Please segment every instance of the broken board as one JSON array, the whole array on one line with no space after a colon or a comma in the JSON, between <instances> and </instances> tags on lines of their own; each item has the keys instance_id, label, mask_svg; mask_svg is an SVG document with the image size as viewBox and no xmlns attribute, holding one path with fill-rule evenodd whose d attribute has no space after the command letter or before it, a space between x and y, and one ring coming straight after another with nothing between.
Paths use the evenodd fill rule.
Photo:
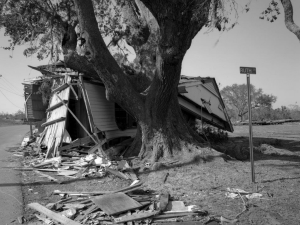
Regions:
<instances>
[{"instance_id":1,"label":"broken board","mask_svg":"<svg viewBox=\"0 0 300 225\"><path fill-rule=\"evenodd\" d=\"M130 197L123 193L113 193L115 194L110 194L99 196L93 199L93 202L103 211L107 214L109 215L113 215L121 213L127 211L136 209L141 207L144 206Z\"/></svg>"}]
</instances>

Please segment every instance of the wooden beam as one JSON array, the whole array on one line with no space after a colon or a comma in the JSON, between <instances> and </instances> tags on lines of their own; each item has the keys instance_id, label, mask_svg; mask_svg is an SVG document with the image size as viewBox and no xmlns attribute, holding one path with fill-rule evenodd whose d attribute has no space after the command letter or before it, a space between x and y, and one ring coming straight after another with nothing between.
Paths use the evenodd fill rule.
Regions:
<instances>
[{"instance_id":1,"label":"wooden beam","mask_svg":"<svg viewBox=\"0 0 300 225\"><path fill-rule=\"evenodd\" d=\"M87 95L85 87L82 76L79 76L80 82L80 86L81 90L85 105L87 112L89 122L92 134L93 132L94 134L96 130L97 130L93 120L93 118L91 110L89 101Z\"/></svg>"},{"instance_id":2,"label":"wooden beam","mask_svg":"<svg viewBox=\"0 0 300 225\"><path fill-rule=\"evenodd\" d=\"M46 76L49 76L55 78L60 78L65 76L55 74L55 73L49 71L39 68L27 65L29 66L27 67L29 67L42 73Z\"/></svg>"},{"instance_id":3,"label":"wooden beam","mask_svg":"<svg viewBox=\"0 0 300 225\"><path fill-rule=\"evenodd\" d=\"M84 126L79 120L76 116L72 111L73 110L70 110L68 106L64 103L63 102L63 101L59 96L57 93L55 93L57 97L64 105L70 113L79 124L88 135L95 143L95 144L99 144L98 143L95 139L87 130Z\"/></svg>"},{"instance_id":4,"label":"wooden beam","mask_svg":"<svg viewBox=\"0 0 300 225\"><path fill-rule=\"evenodd\" d=\"M114 218L114 222L118 224L119 223L123 223L131 221L140 220L152 217L158 214L160 212L158 211L147 211L143 212L135 213L131 215L127 215L116 218Z\"/></svg>"},{"instance_id":5,"label":"wooden beam","mask_svg":"<svg viewBox=\"0 0 300 225\"><path fill-rule=\"evenodd\" d=\"M65 117L60 117L60 118L47 122L42 124L41 127L46 127L58 122L64 121L65 119Z\"/></svg>"},{"instance_id":6,"label":"wooden beam","mask_svg":"<svg viewBox=\"0 0 300 225\"><path fill-rule=\"evenodd\" d=\"M46 112L53 111L53 110L58 108L63 105L65 105L61 102L58 102L58 103L52 106L47 109L46 108ZM68 102L68 100L63 100L63 101L66 105Z\"/></svg>"},{"instance_id":7,"label":"wooden beam","mask_svg":"<svg viewBox=\"0 0 300 225\"><path fill-rule=\"evenodd\" d=\"M48 179L51 181L53 181L59 184L63 183L62 182L55 178L49 175L43 173L37 170L34 170L35 173L39 174L39 175Z\"/></svg>"},{"instance_id":8,"label":"wooden beam","mask_svg":"<svg viewBox=\"0 0 300 225\"><path fill-rule=\"evenodd\" d=\"M68 83L64 83L64 84L58 87L52 91L52 94L56 93L65 89L69 87L69 84Z\"/></svg>"},{"instance_id":9,"label":"wooden beam","mask_svg":"<svg viewBox=\"0 0 300 225\"><path fill-rule=\"evenodd\" d=\"M102 146L106 141L106 139L102 139L101 142L99 139L99 143L88 150L88 154L94 153L97 149L100 149L100 151L103 151ZM97 133L95 136L97 137Z\"/></svg>"},{"instance_id":10,"label":"wooden beam","mask_svg":"<svg viewBox=\"0 0 300 225\"><path fill-rule=\"evenodd\" d=\"M85 144L86 144L93 141L88 135L87 137L86 137L79 139L76 140L65 146L59 147L58 150L59 151L67 150L72 148L75 147Z\"/></svg>"},{"instance_id":11,"label":"wooden beam","mask_svg":"<svg viewBox=\"0 0 300 225\"><path fill-rule=\"evenodd\" d=\"M68 218L54 212L41 205L38 203L31 203L27 206L45 215L49 218L54 220L64 225L81 225L81 224L75 221L71 220Z\"/></svg>"}]
</instances>

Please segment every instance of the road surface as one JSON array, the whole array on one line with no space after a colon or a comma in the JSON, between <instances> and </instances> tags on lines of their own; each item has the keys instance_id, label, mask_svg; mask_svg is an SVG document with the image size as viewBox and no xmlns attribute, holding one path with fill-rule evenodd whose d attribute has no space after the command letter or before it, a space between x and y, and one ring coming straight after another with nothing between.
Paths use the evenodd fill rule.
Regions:
<instances>
[{"instance_id":1,"label":"road surface","mask_svg":"<svg viewBox=\"0 0 300 225\"><path fill-rule=\"evenodd\" d=\"M22 215L23 209L22 195L20 183L20 177L19 172L11 169L8 167L14 167L19 166L18 159L17 161L15 156L14 158L11 152L6 151L9 147L13 147L20 146L21 141L24 136L29 130L29 125L20 125L16 126L0 127L0 224L6 225L19 224L17 218Z\"/></svg>"}]
</instances>

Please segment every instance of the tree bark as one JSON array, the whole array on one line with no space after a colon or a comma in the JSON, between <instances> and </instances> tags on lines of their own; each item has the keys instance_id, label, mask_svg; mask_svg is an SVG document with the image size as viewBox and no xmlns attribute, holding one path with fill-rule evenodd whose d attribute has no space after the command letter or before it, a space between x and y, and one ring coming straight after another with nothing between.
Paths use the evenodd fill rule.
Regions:
<instances>
[{"instance_id":1,"label":"tree bark","mask_svg":"<svg viewBox=\"0 0 300 225\"><path fill-rule=\"evenodd\" d=\"M296 36L300 41L300 27L294 23L293 16L293 8L292 4L290 0L281 0L282 5L284 10L285 18L285 24L288 30L289 30L296 35Z\"/></svg>"}]
</instances>

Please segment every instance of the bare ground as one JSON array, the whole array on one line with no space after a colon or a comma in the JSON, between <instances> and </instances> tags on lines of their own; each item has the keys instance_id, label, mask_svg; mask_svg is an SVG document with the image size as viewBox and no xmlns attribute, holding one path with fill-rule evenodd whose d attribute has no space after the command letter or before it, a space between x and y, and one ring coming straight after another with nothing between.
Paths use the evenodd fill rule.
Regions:
<instances>
[{"instance_id":1,"label":"bare ground","mask_svg":"<svg viewBox=\"0 0 300 225\"><path fill-rule=\"evenodd\" d=\"M197 157L185 162L172 164L167 167L158 166L156 171L147 170L139 173L140 180L144 181L143 189L157 192L168 190L173 198L182 200L188 204L195 204L208 211L210 217L217 217L221 216L231 219L239 218L237 224L247 225L254 224L275 225L279 224L294 225L300 224L300 150L300 125L296 124L254 127L255 167L256 183L251 183L251 171L249 159L240 160L216 158L206 158L206 160ZM109 175L103 178L92 178L74 179L58 177L65 184L56 184L39 177L33 172L22 172L22 188L25 203L38 202L44 205L48 203L58 201L60 197L51 195L54 190L69 191L84 191L111 190L127 186L132 182ZM234 152L238 149L243 153L247 152L248 140L247 136L248 126L235 127L236 132L230 137L228 142L220 144L222 150L228 154ZM263 194L261 198L248 200L240 197L232 199L225 196L227 187L232 188L239 188L249 192L255 192ZM34 211L26 208L24 217L31 224L41 224L35 222Z\"/></svg>"}]
</instances>

